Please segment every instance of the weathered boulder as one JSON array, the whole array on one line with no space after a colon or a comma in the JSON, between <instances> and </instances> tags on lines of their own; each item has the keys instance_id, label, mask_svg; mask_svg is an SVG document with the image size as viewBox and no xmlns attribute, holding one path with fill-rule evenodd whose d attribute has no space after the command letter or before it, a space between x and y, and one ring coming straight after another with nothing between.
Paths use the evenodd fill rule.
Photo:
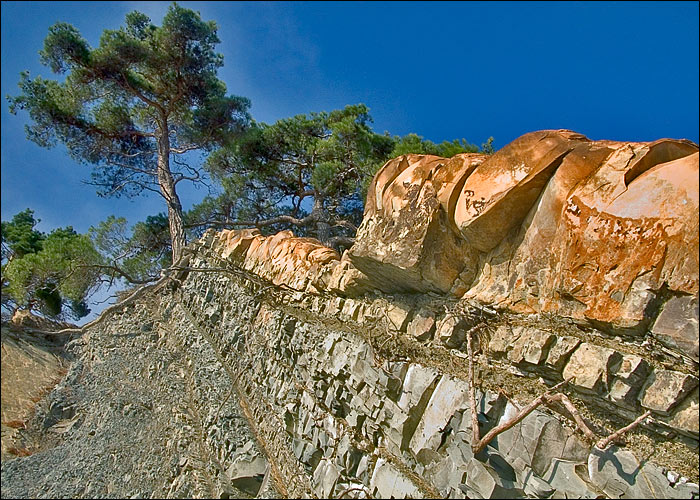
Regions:
<instances>
[{"instance_id":1,"label":"weathered boulder","mask_svg":"<svg viewBox=\"0 0 700 500\"><path fill-rule=\"evenodd\" d=\"M224 259L228 259L243 268L269 280L276 285L284 284L297 290L304 291L311 287L329 287L330 275L340 259L338 252L326 246L316 239L295 237L291 231L283 231L270 236L263 236L258 229L243 229L241 230L225 230L218 234L218 241L214 241L214 247Z\"/></svg>"},{"instance_id":2,"label":"weathered boulder","mask_svg":"<svg viewBox=\"0 0 700 500\"><path fill-rule=\"evenodd\" d=\"M698 330L699 312L698 295L692 296L672 296L664 305L652 328L654 335L669 347L685 354L697 362L699 358L699 341Z\"/></svg>"},{"instance_id":3,"label":"weathered boulder","mask_svg":"<svg viewBox=\"0 0 700 500\"><path fill-rule=\"evenodd\" d=\"M348 254L352 263L372 279L378 288L388 292L399 290L448 292L460 274L469 266L472 278L476 269L475 254L458 234L451 215L462 182L486 156L478 154L461 154L449 159L422 155L406 155L390 161L378 172L369 187L363 222L358 231L355 243Z\"/></svg>"},{"instance_id":4,"label":"weathered boulder","mask_svg":"<svg viewBox=\"0 0 700 500\"><path fill-rule=\"evenodd\" d=\"M523 135L491 156L466 154L447 159L423 155L406 155L390 161L377 173L369 189L364 218L354 246L348 251L348 259L374 286L385 291L431 291L456 295L524 313L548 312L628 334L645 332L661 311L652 329L663 343L698 360L698 145L686 140L661 139L653 142L592 141L582 135L568 130L546 130Z\"/></svg>"},{"instance_id":5,"label":"weathered boulder","mask_svg":"<svg viewBox=\"0 0 700 500\"><path fill-rule=\"evenodd\" d=\"M625 354L612 382L609 393L609 398L614 402L623 406L636 407L636 398L650 370L650 366L643 358L633 355Z\"/></svg>"},{"instance_id":6,"label":"weathered boulder","mask_svg":"<svg viewBox=\"0 0 700 500\"><path fill-rule=\"evenodd\" d=\"M562 374L565 380L574 376L572 384L580 389L597 393L601 393L609 388L611 373L621 361L621 354L611 349L601 347L588 343L582 343L574 352L565 367Z\"/></svg>"},{"instance_id":7,"label":"weathered boulder","mask_svg":"<svg viewBox=\"0 0 700 500\"><path fill-rule=\"evenodd\" d=\"M562 221L552 245L561 251L543 308L574 317L585 318L623 328L644 328L648 323L647 311L653 310L654 302L663 298L660 294L664 286L673 291L698 295L698 159L697 146L681 141L662 140L648 145L627 145L617 149L597 171L579 184L568 197ZM660 164L653 164L654 157L673 159ZM674 159L673 154L686 156Z\"/></svg>"},{"instance_id":8,"label":"weathered boulder","mask_svg":"<svg viewBox=\"0 0 700 500\"><path fill-rule=\"evenodd\" d=\"M423 498L424 496L418 488L406 475L402 473L383 458L378 458L370 483L370 489L376 498Z\"/></svg>"},{"instance_id":9,"label":"weathered boulder","mask_svg":"<svg viewBox=\"0 0 700 500\"><path fill-rule=\"evenodd\" d=\"M509 231L521 223L553 174L561 164L564 158L579 142L588 141L585 136L569 131L541 131L527 134L517 139L500 150L480 164L465 181L455 208L454 219L457 226L470 245L482 252L486 252L496 247Z\"/></svg>"}]
</instances>

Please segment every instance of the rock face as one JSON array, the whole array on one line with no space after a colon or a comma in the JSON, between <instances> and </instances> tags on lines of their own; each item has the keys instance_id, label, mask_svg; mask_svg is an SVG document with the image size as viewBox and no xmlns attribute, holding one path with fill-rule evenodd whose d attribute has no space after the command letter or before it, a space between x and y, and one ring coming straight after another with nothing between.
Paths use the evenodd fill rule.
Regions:
<instances>
[{"instance_id":1,"label":"rock face","mask_svg":"<svg viewBox=\"0 0 700 500\"><path fill-rule=\"evenodd\" d=\"M406 290L448 292L468 264L466 258L472 251L459 235L449 214L453 212L463 182L486 157L478 154L459 154L449 160L434 156L407 155L388 162L377 174L369 187L363 222L358 232L358 238L349 253L350 262L370 277L373 284L384 291Z\"/></svg>"},{"instance_id":2,"label":"rock face","mask_svg":"<svg viewBox=\"0 0 700 500\"><path fill-rule=\"evenodd\" d=\"M644 332L661 310L667 310L654 329L666 344L679 347L697 361L698 229L698 146L686 140L662 139L648 144L590 140L581 134L560 130L535 132L524 135L491 156L460 154L448 160L431 156L406 155L391 161L379 171L370 187L364 218L354 246L349 250L349 259L379 290L448 292L491 305L501 305L522 313L548 312L627 333Z\"/></svg>"},{"instance_id":3,"label":"rock face","mask_svg":"<svg viewBox=\"0 0 700 500\"><path fill-rule=\"evenodd\" d=\"M543 131L525 135L493 155L465 154L448 159L412 154L387 162L369 188L365 216L354 246L342 255L315 240L295 237L289 230L268 237L253 229L207 233L186 248L190 269L136 303L122 308L69 345L76 358L64 380L41 403L25 429L50 443L30 456L2 462L2 497L88 497L101 496L161 497L437 498L583 498L620 497L692 498L698 496L698 147L687 141L664 139L650 143L595 142L571 131ZM652 416L633 431L645 439L630 439L626 447L597 448L556 415L540 407L496 437L474 456L471 410L475 409L481 436L511 417L538 395L566 378L572 401L601 438L650 410ZM477 382L473 409L467 379L466 338L474 330Z\"/></svg>"},{"instance_id":4,"label":"rock face","mask_svg":"<svg viewBox=\"0 0 700 500\"><path fill-rule=\"evenodd\" d=\"M33 413L36 402L44 396L61 380L69 364L69 357L64 349L64 344L69 340L67 336L58 336L46 333L27 331L41 326L59 329L63 326L32 315L15 315L10 325L2 325L0 336L2 348L0 406L2 433L0 456L2 460L28 452L26 440L21 439L21 433Z\"/></svg>"},{"instance_id":5,"label":"rock face","mask_svg":"<svg viewBox=\"0 0 700 500\"><path fill-rule=\"evenodd\" d=\"M374 290L385 292L431 292L450 295L527 314L550 313L624 335L643 335L649 328L664 345L698 362L698 146L687 140L663 139L648 143L592 141L580 134L563 129L527 133L492 155L461 154L448 159L427 155L406 155L389 161L376 175L369 187L364 216L354 246L342 256L312 239L295 237L288 230L265 238L257 230L225 231L217 237L225 246L221 255L276 284L285 284L297 290L311 292L329 291L353 298Z\"/></svg>"}]
</instances>

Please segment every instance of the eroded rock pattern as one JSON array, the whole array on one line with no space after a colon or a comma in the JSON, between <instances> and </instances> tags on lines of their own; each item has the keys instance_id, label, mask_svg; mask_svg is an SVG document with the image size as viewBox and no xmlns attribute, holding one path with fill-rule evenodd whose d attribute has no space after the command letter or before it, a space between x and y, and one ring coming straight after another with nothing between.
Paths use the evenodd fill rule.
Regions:
<instances>
[{"instance_id":1,"label":"eroded rock pattern","mask_svg":"<svg viewBox=\"0 0 700 500\"><path fill-rule=\"evenodd\" d=\"M698 361L698 146L689 141L664 139L649 143L591 141L581 134L560 130L535 132L524 135L491 156L464 153L449 159L426 155L406 155L389 161L377 174L369 188L364 217L354 245L343 257L314 240L294 237L288 230L267 238L252 230L223 232L218 238L227 242L223 253L260 275L299 290L331 291L353 297L374 289L386 292L433 292L461 297L527 314L543 312L576 319L616 333L641 334L650 329L669 347Z\"/></svg>"},{"instance_id":2,"label":"eroded rock pattern","mask_svg":"<svg viewBox=\"0 0 700 500\"><path fill-rule=\"evenodd\" d=\"M392 160L377 174L370 189L364 221L350 255L352 263L369 274L380 289L446 290L493 305L501 304L524 313L546 311L624 329L643 330L665 303L676 297L698 296L698 147L689 141L664 139L650 143L629 143L588 140L585 136L568 131L542 131L524 135L488 158L463 154L449 160L411 155ZM684 338L667 332L669 343L691 344L691 353L697 358L697 328ZM445 189L437 172L450 168L454 175ZM392 256L408 254L414 258L392 260ZM462 236L455 239L454 229Z\"/></svg>"}]
</instances>

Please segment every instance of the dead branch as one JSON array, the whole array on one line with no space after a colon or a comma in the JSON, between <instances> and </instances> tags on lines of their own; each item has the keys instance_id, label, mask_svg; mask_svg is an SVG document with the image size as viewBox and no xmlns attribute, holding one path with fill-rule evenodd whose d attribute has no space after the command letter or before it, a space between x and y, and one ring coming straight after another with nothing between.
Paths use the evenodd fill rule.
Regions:
<instances>
[{"instance_id":1,"label":"dead branch","mask_svg":"<svg viewBox=\"0 0 700 500\"><path fill-rule=\"evenodd\" d=\"M611 434L607 437L598 441L596 444L596 447L603 450L612 442L618 439L625 433L631 430L640 424L644 420L651 415L651 411L647 411L628 425Z\"/></svg>"},{"instance_id":2,"label":"dead branch","mask_svg":"<svg viewBox=\"0 0 700 500\"><path fill-rule=\"evenodd\" d=\"M337 497L336 498L340 499L344 497L346 495L354 491L362 491L368 498L369 494L366 487L365 486L357 487L359 486L354 486L349 488L348 488L339 493Z\"/></svg>"},{"instance_id":3,"label":"dead branch","mask_svg":"<svg viewBox=\"0 0 700 500\"><path fill-rule=\"evenodd\" d=\"M567 409L574 421L587 438L592 442L596 441L596 436L586 424L576 408L566 395L562 393L552 395L548 395L544 402L547 406L557 410L551 406L552 403L559 402Z\"/></svg>"},{"instance_id":4,"label":"dead branch","mask_svg":"<svg viewBox=\"0 0 700 500\"><path fill-rule=\"evenodd\" d=\"M472 335L472 330L469 330L466 335L467 339L468 362L468 375L469 395L471 410L472 432L472 449L475 455L477 447L481 451L485 445L485 443L482 447L481 443L476 405L475 390L473 374L473 368Z\"/></svg>"},{"instance_id":5,"label":"dead branch","mask_svg":"<svg viewBox=\"0 0 700 500\"><path fill-rule=\"evenodd\" d=\"M108 307L94 320L78 328L72 328L64 329L54 332L56 334L76 334L85 332L89 328L96 326L106 319L110 313L129 305L142 296L148 291L159 288L165 284L170 279L170 275L165 275L156 282L152 284L143 286L139 288L124 300L116 303Z\"/></svg>"},{"instance_id":6,"label":"dead branch","mask_svg":"<svg viewBox=\"0 0 700 500\"><path fill-rule=\"evenodd\" d=\"M539 406L548 402L561 401L565 399L572 408L573 406L566 396L557 394L555 398L551 393L569 382L572 379L568 379L550 388L541 395L526 406L520 409L514 416L490 430L483 438L481 438L478 423L478 415L476 406L475 389L473 373L472 333L482 325L480 324L467 331L467 346L469 363L468 366L468 380L470 395L471 414L472 424L472 450L475 455L481 452L495 436L509 429L522 420ZM585 429L584 433L591 432L579 418Z\"/></svg>"},{"instance_id":7,"label":"dead branch","mask_svg":"<svg viewBox=\"0 0 700 500\"><path fill-rule=\"evenodd\" d=\"M509 429L522 420L539 406L543 404L561 413L561 411L552 405L560 402L570 414L570 416L589 441L595 442L597 436L587 425L576 408L566 395L562 393L552 393L572 380L572 377L550 388L523 408L514 405L518 411L514 416L490 430L485 436L481 439L478 424L478 415L476 407L475 388L473 373L473 367L474 359L472 349L472 335L481 325L477 325L467 332L468 370L468 379L472 426L472 450L475 455L481 452L495 436ZM645 419L650 416L651 412L647 411L631 423L597 442L596 447L603 450L613 441L619 442L622 435L637 426Z\"/></svg>"}]
</instances>

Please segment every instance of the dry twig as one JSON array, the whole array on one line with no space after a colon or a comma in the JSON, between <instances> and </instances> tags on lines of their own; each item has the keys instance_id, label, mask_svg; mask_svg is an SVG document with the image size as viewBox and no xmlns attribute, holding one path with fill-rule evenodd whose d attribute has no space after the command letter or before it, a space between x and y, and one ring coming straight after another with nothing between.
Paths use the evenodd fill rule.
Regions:
<instances>
[{"instance_id":1,"label":"dry twig","mask_svg":"<svg viewBox=\"0 0 700 500\"><path fill-rule=\"evenodd\" d=\"M651 415L651 411L647 411L628 425L611 434L607 437L598 441L596 444L596 447L603 450L613 441L617 440L619 438L625 433L631 430L640 424L644 420Z\"/></svg>"},{"instance_id":2,"label":"dry twig","mask_svg":"<svg viewBox=\"0 0 700 500\"><path fill-rule=\"evenodd\" d=\"M354 486L346 489L339 493L337 497L336 498L340 499L342 498L347 494L354 491L362 491L365 495L365 496L369 498L369 494L366 487L364 486Z\"/></svg>"}]
</instances>

